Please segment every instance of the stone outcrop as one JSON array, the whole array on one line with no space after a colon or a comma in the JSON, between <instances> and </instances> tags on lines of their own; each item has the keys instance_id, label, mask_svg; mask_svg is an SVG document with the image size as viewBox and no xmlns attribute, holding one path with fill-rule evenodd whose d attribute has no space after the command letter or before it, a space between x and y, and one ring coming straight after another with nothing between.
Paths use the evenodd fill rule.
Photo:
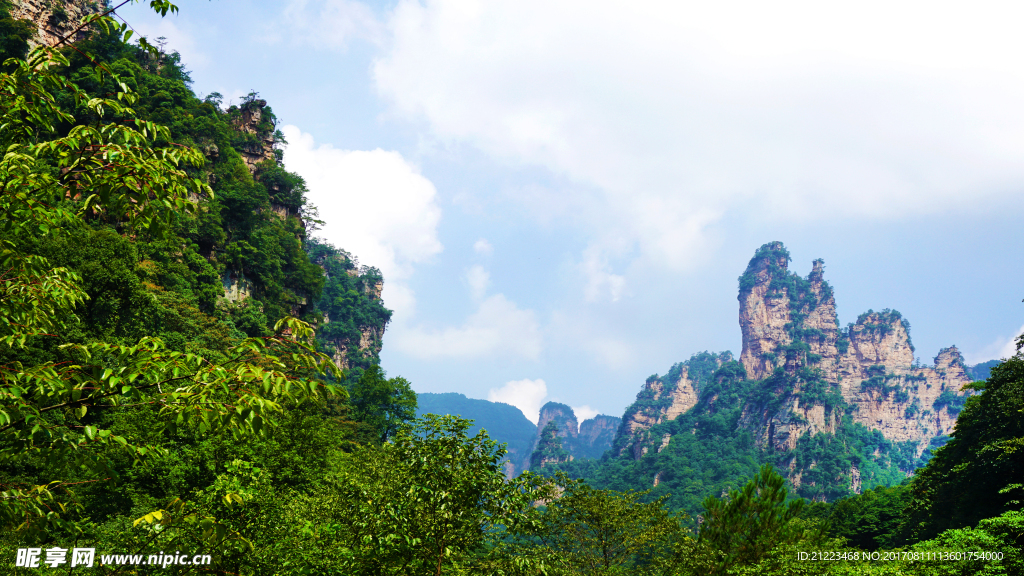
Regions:
<instances>
[{"instance_id":1,"label":"stone outcrop","mask_svg":"<svg viewBox=\"0 0 1024 576\"><path fill-rule=\"evenodd\" d=\"M569 458L600 458L610 447L621 422L619 418L606 415L598 415L579 424L576 415L570 406L555 402L548 402L540 410L537 435L535 439L531 465L533 461L542 462L546 459L550 462L560 453L553 449L554 443L552 439L545 439L545 434L553 434L558 441L558 450L563 450Z\"/></svg>"},{"instance_id":2,"label":"stone outcrop","mask_svg":"<svg viewBox=\"0 0 1024 576\"><path fill-rule=\"evenodd\" d=\"M549 420L544 426L539 428L537 441L530 460L530 469L538 470L550 464L557 464L573 460L573 456L563 447L563 435L568 431L559 427L556 420Z\"/></svg>"},{"instance_id":3,"label":"stone outcrop","mask_svg":"<svg viewBox=\"0 0 1024 576\"><path fill-rule=\"evenodd\" d=\"M593 418L584 421L580 424L578 438L577 438L580 457L600 458L611 445L613 441L621 422L621 418L605 415L598 415Z\"/></svg>"},{"instance_id":4,"label":"stone outcrop","mask_svg":"<svg viewBox=\"0 0 1024 576\"><path fill-rule=\"evenodd\" d=\"M387 322L378 322L362 323L356 326L359 333L358 338L353 336L335 337L325 338L334 349L332 356L335 364L343 370L349 370L359 360L378 358L381 350ZM328 279L333 275L344 274L357 280L356 286L361 298L371 301L381 302L384 283L379 275L365 275L368 269L360 266L354 257L341 249L320 258L313 263L319 265ZM320 325L325 326L338 318L332 319L329 313L325 312Z\"/></svg>"},{"instance_id":5,"label":"stone outcrop","mask_svg":"<svg viewBox=\"0 0 1024 576\"><path fill-rule=\"evenodd\" d=\"M572 408L564 404L553 402L548 402L540 410L538 422L538 440L540 437L540 431L544 429L549 422L555 422L558 436L562 438L567 438L574 439L578 437L579 425L576 416Z\"/></svg>"},{"instance_id":6,"label":"stone outcrop","mask_svg":"<svg viewBox=\"0 0 1024 576\"><path fill-rule=\"evenodd\" d=\"M817 260L806 280L788 271L789 254L779 242L764 245L751 261L741 280L739 320L743 341L742 363L751 377L758 379L769 377L779 369L797 378L788 411L775 416L762 415L759 441L779 449L792 449L803 433L833 432L842 414L827 410L819 401L804 402L799 395L808 382L806 368L812 369L818 379L839 390L844 401L853 408L851 415L854 421L876 430L893 442L914 442L919 456L934 437L951 433L955 419L946 406L934 406L944 392L963 396L962 386L971 381L962 358L954 346L943 350L935 358L935 367L915 366L908 322L896 311L866 312L844 331L839 329L833 292L823 278L823 261Z\"/></svg>"},{"instance_id":7,"label":"stone outcrop","mask_svg":"<svg viewBox=\"0 0 1024 576\"><path fill-rule=\"evenodd\" d=\"M708 379L714 371L724 363L732 360L732 356L728 351L719 355L703 353L675 366L664 377L652 376L647 380L636 401L625 413L613 444L618 455L628 451L637 459L647 452L649 436L646 432L653 426L673 419L691 409L698 402L700 385ZM691 368L700 368L700 373L691 378Z\"/></svg>"},{"instance_id":8,"label":"stone outcrop","mask_svg":"<svg viewBox=\"0 0 1024 576\"><path fill-rule=\"evenodd\" d=\"M806 279L788 271L789 253L779 241L762 245L739 280L739 321L743 346L738 366L727 353L696 355L685 363L675 366L666 377L649 377L633 405L626 412L613 446L617 454L629 454L635 459L664 450L673 438L664 425L696 406L713 413L717 394L703 394L717 367L741 372L730 377L758 381L751 390L761 391L746 400L737 425L750 431L759 449L778 452L792 451L801 438L821 433L837 434L847 413L853 423L880 432L885 439L920 456L937 438L950 435L967 393L962 388L973 379L955 346L940 350L930 367L916 363L907 321L895 310L867 311L846 328L839 328L833 291L824 278L824 261L816 259ZM855 467L847 472L850 489L859 491L863 472ZM813 462L801 469L790 464L790 481L799 487L802 475L814 466Z\"/></svg>"},{"instance_id":9,"label":"stone outcrop","mask_svg":"<svg viewBox=\"0 0 1024 576\"><path fill-rule=\"evenodd\" d=\"M29 20L36 28L35 36L29 41L31 47L42 45L54 46L78 29L84 17L101 11L102 3L82 0L13 0L11 8L11 17L17 20ZM77 32L74 37L68 39L67 43L84 39L89 33L88 28Z\"/></svg>"},{"instance_id":10,"label":"stone outcrop","mask_svg":"<svg viewBox=\"0 0 1024 576\"><path fill-rule=\"evenodd\" d=\"M268 129L264 124L264 109L267 105L266 100L253 98L244 101L238 107L239 114L232 122L237 130L251 137L251 141L239 151L250 172L256 173L259 164L265 161L277 159L274 153L275 140L273 126Z\"/></svg>"}]
</instances>

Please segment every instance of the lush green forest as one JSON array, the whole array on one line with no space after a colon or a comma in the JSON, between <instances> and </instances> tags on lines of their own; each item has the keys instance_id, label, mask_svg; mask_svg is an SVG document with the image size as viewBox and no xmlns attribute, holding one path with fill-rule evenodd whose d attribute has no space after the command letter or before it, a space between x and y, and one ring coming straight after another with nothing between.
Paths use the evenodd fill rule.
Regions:
<instances>
[{"instance_id":1,"label":"lush green forest","mask_svg":"<svg viewBox=\"0 0 1024 576\"><path fill-rule=\"evenodd\" d=\"M109 15L93 17L88 39L29 51L30 25L10 19L9 3L0 2L0 115L0 210L0 564L5 574L90 570L102 574L571 575L594 574L1024 574L1024 356L996 365L963 406L954 434L910 480L821 504L787 489L784 479L734 424L744 397L770 402L781 381L748 381L734 360L696 358L690 371L715 398L715 408L685 415L664 425L699 428L692 444L675 443L655 458L587 470L597 459L506 479L503 447L461 417L416 416L417 400L407 379L385 374L374 348L391 314L379 299L380 273L307 235L318 223L301 178L286 171L268 141L279 142L273 111L254 94L225 110L218 94L198 98L178 54L130 42L129 28ZM838 474L853 453L816 437L804 450L818 459L805 473ZM855 430L836 437L880 458L907 457L897 448ZM645 460L670 470L651 491L654 473ZM177 9L164 0L150 2L159 13Z\"/></svg>"}]
</instances>

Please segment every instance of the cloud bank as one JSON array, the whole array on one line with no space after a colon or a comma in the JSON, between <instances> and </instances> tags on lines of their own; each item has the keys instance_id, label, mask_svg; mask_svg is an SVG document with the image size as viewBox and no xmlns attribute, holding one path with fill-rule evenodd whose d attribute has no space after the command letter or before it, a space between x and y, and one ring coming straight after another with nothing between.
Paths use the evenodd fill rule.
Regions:
<instances>
[{"instance_id":1,"label":"cloud bank","mask_svg":"<svg viewBox=\"0 0 1024 576\"><path fill-rule=\"evenodd\" d=\"M953 3L912 2L822 3L794 1L767 3L753 1L642 3L525 0L514 4L476 0L400 0L387 23L391 36L373 70L379 93L391 103L394 115L426 127L437 140L466 143L511 163L546 167L555 175L599 189L603 208L591 217L592 252L580 257L588 298L616 298L623 286L601 262L623 241L636 247L638 259L680 269L692 266L707 248L708 230L728 214L783 222L839 218L891 219L953 211L982 202L1017 202L1024 179L1024 110L1024 71L1015 60L1024 50L1024 38L1013 26L1024 14L1022 5L998 1L966 10Z\"/></svg>"},{"instance_id":2,"label":"cloud bank","mask_svg":"<svg viewBox=\"0 0 1024 576\"><path fill-rule=\"evenodd\" d=\"M521 410L525 416L535 424L539 422L539 411L542 404L547 395L547 387L545 381L541 379L532 380L528 379L511 381L499 388L489 390L488 400L494 402L502 402L515 406Z\"/></svg>"}]
</instances>

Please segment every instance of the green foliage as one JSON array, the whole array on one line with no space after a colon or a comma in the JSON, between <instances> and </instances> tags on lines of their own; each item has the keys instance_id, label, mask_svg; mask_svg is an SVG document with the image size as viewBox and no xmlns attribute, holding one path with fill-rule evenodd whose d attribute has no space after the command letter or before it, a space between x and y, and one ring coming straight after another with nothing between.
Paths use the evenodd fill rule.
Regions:
<instances>
[{"instance_id":1,"label":"green foliage","mask_svg":"<svg viewBox=\"0 0 1024 576\"><path fill-rule=\"evenodd\" d=\"M417 418L429 414L458 416L473 421L467 433L473 435L484 429L493 440L506 445L508 456L520 469L532 450L533 443L537 435L537 426L526 418L518 408L504 403L468 398L460 393L419 393L417 399Z\"/></svg>"},{"instance_id":2,"label":"green foliage","mask_svg":"<svg viewBox=\"0 0 1024 576\"><path fill-rule=\"evenodd\" d=\"M911 351L916 350L910 338L910 323L898 311L887 308L879 312L876 312L870 309L866 312L858 316L856 323L851 325L851 334L853 330L882 338L892 331L895 324L900 322L907 334L908 341Z\"/></svg>"},{"instance_id":3,"label":"green foliage","mask_svg":"<svg viewBox=\"0 0 1024 576\"><path fill-rule=\"evenodd\" d=\"M323 315L323 321L318 332L318 342L321 349L332 354L337 353L340 346L347 349L346 360L352 369L350 379L357 379L360 373L376 362L375 355L352 354L360 343L363 333L381 333L391 318L391 311L385 308L379 297L379 291L383 278L377 269L370 267L360 267L352 255L314 238L306 241L306 247L310 260L322 268L326 279L317 308ZM377 341L371 345L380 345Z\"/></svg>"},{"instance_id":4,"label":"green foliage","mask_svg":"<svg viewBox=\"0 0 1024 576\"><path fill-rule=\"evenodd\" d=\"M377 365L371 365L349 389L353 420L367 424L372 428L379 442L386 442L394 437L404 424L416 416L417 398L408 381L401 377L387 379L384 371Z\"/></svg>"},{"instance_id":5,"label":"green foliage","mask_svg":"<svg viewBox=\"0 0 1024 576\"><path fill-rule=\"evenodd\" d=\"M758 272L766 268L772 277L785 275L785 268L791 260L790 254L781 242L776 241L764 244L757 250L749 262L744 274L739 277L739 285L740 299L756 285Z\"/></svg>"},{"instance_id":6,"label":"green foliage","mask_svg":"<svg viewBox=\"0 0 1024 576\"><path fill-rule=\"evenodd\" d=\"M566 575L619 575L688 573L710 567L710 555L699 548L687 529L683 525L683 517L669 512L664 508L664 498L643 502L646 492L598 490L560 473L555 480L562 494L548 504L537 525L516 535L527 541L520 544L523 555L543 558L549 574Z\"/></svg>"},{"instance_id":7,"label":"green foliage","mask_svg":"<svg viewBox=\"0 0 1024 576\"><path fill-rule=\"evenodd\" d=\"M1024 484L1024 459L1020 458L1020 450L1024 443L1024 360L1018 355L994 368L988 382L971 385L973 389L982 391L968 399L957 420L952 439L936 451L926 466L916 474L912 487L914 497L909 527L916 537L931 537L946 529L961 528L1009 511L1022 510L1020 485Z\"/></svg>"},{"instance_id":8,"label":"green foliage","mask_svg":"<svg viewBox=\"0 0 1024 576\"><path fill-rule=\"evenodd\" d=\"M715 573L723 573L730 567L737 564L754 564L764 559L771 550L780 545L796 542L804 535L793 521L799 514L804 504L801 499L788 502L784 479L767 464L762 466L758 474L740 490L731 490L725 500L709 496L703 503L706 513L699 535L700 540L722 554Z\"/></svg>"},{"instance_id":9,"label":"green foliage","mask_svg":"<svg viewBox=\"0 0 1024 576\"><path fill-rule=\"evenodd\" d=\"M956 416L962 411L969 396L966 394L958 394L950 390L944 390L936 399L933 403L932 408L937 412L945 407L950 415Z\"/></svg>"},{"instance_id":10,"label":"green foliage","mask_svg":"<svg viewBox=\"0 0 1024 576\"><path fill-rule=\"evenodd\" d=\"M904 508L909 504L911 496L910 491L906 484L889 487L882 486L867 490L858 495L838 500L832 505L829 517L829 535L845 538L850 545L865 550L871 551L883 548L894 548L902 544L901 529Z\"/></svg>"},{"instance_id":11,"label":"green foliage","mask_svg":"<svg viewBox=\"0 0 1024 576\"><path fill-rule=\"evenodd\" d=\"M307 516L310 542L332 544L315 546L307 569L317 573L396 575L451 573L453 565L489 564L485 545L494 546L504 530L517 530L535 514L530 503L551 493L529 473L507 482L502 470L503 451L483 433L468 438L468 420L429 415L409 429L400 430L393 442L360 448L348 456L336 481L308 503L315 514Z\"/></svg>"},{"instance_id":12,"label":"green foliage","mask_svg":"<svg viewBox=\"0 0 1024 576\"><path fill-rule=\"evenodd\" d=\"M166 146L169 129L136 117L129 107L139 96L118 80L111 99L92 98L56 71L71 64L53 49L36 49L25 62L11 61L12 72L0 74L0 90L4 93L0 139L6 153L0 162L1 206L0 235L4 273L0 287L0 336L5 346L0 385L0 456L5 464L4 488L0 506L0 523L6 530L18 526L27 534L48 529L81 533L86 525L76 518L81 507L67 486L111 480L115 459L143 460L164 453L164 447L143 437L118 435L106 423L103 415L139 406L154 407L154 425L172 435L179 428L196 428L200 434L218 432L238 438L261 433L290 402L318 397L321 385L314 379L333 366L309 346L313 331L296 319L278 322L278 337L236 342L211 357L169 349L160 338L123 334L127 344L96 341L68 342L41 354L36 342L49 340L81 320L75 308L94 296L84 286L106 273L114 285L132 274L119 264L134 257L118 235L91 232L88 223L161 242L171 237L171 228L198 211L193 198L211 194L209 188L189 172L204 163L196 150ZM68 241L75 234L98 241L105 259L116 264L95 274L56 267L31 250ZM60 106L61 94L93 118L82 125ZM35 468L38 472L23 480L20 473ZM76 483L68 477L85 476Z\"/></svg>"},{"instance_id":13,"label":"green foliage","mask_svg":"<svg viewBox=\"0 0 1024 576\"><path fill-rule=\"evenodd\" d=\"M1003 360L991 360L989 361L972 366L966 367L966 371L973 381L982 381L986 380L990 377L991 369L1000 364Z\"/></svg>"},{"instance_id":14,"label":"green foliage","mask_svg":"<svg viewBox=\"0 0 1024 576\"><path fill-rule=\"evenodd\" d=\"M0 66L10 58L17 58L22 59L26 56L29 46L28 42L34 32L32 25L29 21L21 20L16 20L11 17L11 4L9 0L0 1Z\"/></svg>"}]
</instances>

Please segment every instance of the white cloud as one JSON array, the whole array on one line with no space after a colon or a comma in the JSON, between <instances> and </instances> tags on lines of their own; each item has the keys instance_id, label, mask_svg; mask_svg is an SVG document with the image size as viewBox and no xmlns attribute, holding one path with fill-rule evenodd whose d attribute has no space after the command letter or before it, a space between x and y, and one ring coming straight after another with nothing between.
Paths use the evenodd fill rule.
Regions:
<instances>
[{"instance_id":1,"label":"white cloud","mask_svg":"<svg viewBox=\"0 0 1024 576\"><path fill-rule=\"evenodd\" d=\"M435 186L397 152L380 150L356 151L336 149L328 144L316 145L311 134L302 133L296 126L285 126L281 129L289 143L285 149L284 162L286 167L304 177L309 189L309 198L319 209L320 216L327 224L319 233L325 240L357 256L361 264L378 267L385 277L384 300L395 311L397 320L410 316L416 299L406 283L416 264L425 262L443 250L436 233L442 212L437 204Z\"/></svg>"},{"instance_id":2,"label":"white cloud","mask_svg":"<svg viewBox=\"0 0 1024 576\"><path fill-rule=\"evenodd\" d=\"M547 387L543 379L532 380L524 379L516 381L510 381L500 388L489 390L488 400L494 402L502 402L515 406L521 410L525 416L535 424L539 422L539 410L547 395Z\"/></svg>"},{"instance_id":3,"label":"white cloud","mask_svg":"<svg viewBox=\"0 0 1024 576\"><path fill-rule=\"evenodd\" d=\"M584 289L585 299L589 302L594 302L605 297L614 302L621 297L625 284L625 278L620 275L614 274L609 271L609 265L606 258L602 256L601 251L592 245L583 252L583 261L579 266L585 278L586 285Z\"/></svg>"},{"instance_id":4,"label":"white cloud","mask_svg":"<svg viewBox=\"0 0 1024 576\"><path fill-rule=\"evenodd\" d=\"M473 246L474 252L480 255L487 256L491 255L493 252L493 247L485 238L480 238L475 242Z\"/></svg>"},{"instance_id":5,"label":"white cloud","mask_svg":"<svg viewBox=\"0 0 1024 576\"><path fill-rule=\"evenodd\" d=\"M470 294L474 300L479 300L483 298L490 283L490 275L481 265L475 265L467 271L466 278L470 288Z\"/></svg>"},{"instance_id":6,"label":"white cloud","mask_svg":"<svg viewBox=\"0 0 1024 576\"><path fill-rule=\"evenodd\" d=\"M318 47L345 48L353 40L365 40L375 43L380 41L384 31L381 23L367 4L352 0L291 0L283 11L284 24L291 29L289 36Z\"/></svg>"},{"instance_id":7,"label":"white cloud","mask_svg":"<svg viewBox=\"0 0 1024 576\"><path fill-rule=\"evenodd\" d=\"M481 302L478 309L459 327L452 327L436 330L400 323L394 326L391 332L392 344L406 354L422 359L445 358L470 358L499 355L514 356L534 360L539 357L542 347L542 335L533 311L520 309L501 294L496 294Z\"/></svg>"},{"instance_id":8,"label":"white cloud","mask_svg":"<svg viewBox=\"0 0 1024 576\"><path fill-rule=\"evenodd\" d=\"M975 364L984 362L995 359L1005 359L1013 356L1017 353L1016 346L1017 339L1024 333L1024 325L1012 336L1008 337L1002 336L997 338L990 344L979 351L974 353L965 353L965 360L970 364Z\"/></svg>"},{"instance_id":9,"label":"white cloud","mask_svg":"<svg viewBox=\"0 0 1024 576\"><path fill-rule=\"evenodd\" d=\"M1024 14L1019 3L993 2L966 10L954 3L870 1L856 4L789 1L768 3L752 1L640 3L526 0L510 3L458 0L400 0L389 20L391 39L373 71L380 94L391 101L395 114L428 127L439 140L465 142L509 162L546 167L558 177L600 190L602 211L591 217L590 228L601 244L618 237L638 248L637 256L666 267L688 268L704 250L708 228L729 213L779 221L842 218L890 219L1021 201L1018 191L1024 183L1024 108L1024 73L1016 59L1024 50L1024 38L1013 28ZM614 277L601 275L599 266L594 287L605 294L614 294Z\"/></svg>"},{"instance_id":10,"label":"white cloud","mask_svg":"<svg viewBox=\"0 0 1024 576\"><path fill-rule=\"evenodd\" d=\"M592 408L588 405L584 405L577 407L571 407L577 418L577 420L580 424L584 421L592 418L599 414L598 410Z\"/></svg>"}]
</instances>

